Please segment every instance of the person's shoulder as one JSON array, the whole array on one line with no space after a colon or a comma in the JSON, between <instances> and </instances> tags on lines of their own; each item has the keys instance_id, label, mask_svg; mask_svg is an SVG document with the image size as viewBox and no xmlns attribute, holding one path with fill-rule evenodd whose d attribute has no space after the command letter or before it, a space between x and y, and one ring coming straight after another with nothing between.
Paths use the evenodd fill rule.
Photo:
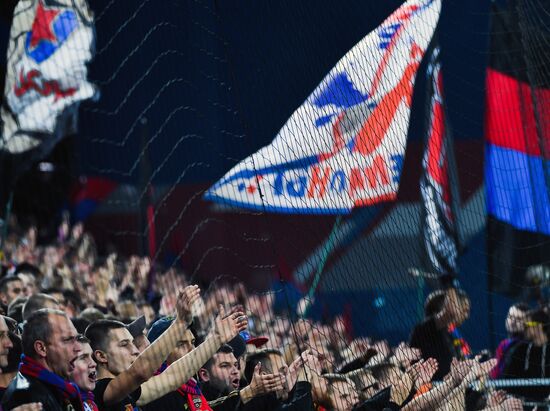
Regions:
<instances>
[{"instance_id":1,"label":"person's shoulder","mask_svg":"<svg viewBox=\"0 0 550 411\"><path fill-rule=\"evenodd\" d=\"M114 378L104 378L96 381L96 386L93 392L94 394L94 402L98 405L100 409L105 407L104 395L107 388L109 384ZM139 399L141 395L141 387L138 387L135 391L128 396L125 400L121 401L118 405L122 404L125 408L128 405L133 406ZM113 407L110 404L109 407Z\"/></svg>"},{"instance_id":2,"label":"person's shoulder","mask_svg":"<svg viewBox=\"0 0 550 411\"><path fill-rule=\"evenodd\" d=\"M411 333L410 340L412 342L419 339L431 338L431 334L432 335L438 331L436 322L434 317L427 317L421 322L415 325Z\"/></svg>"},{"instance_id":3,"label":"person's shoulder","mask_svg":"<svg viewBox=\"0 0 550 411\"><path fill-rule=\"evenodd\" d=\"M2 400L2 404L4 407L9 409L21 405L34 402L41 402L45 404L56 401L54 394L42 383L38 380L30 377L24 376L19 372L5 390Z\"/></svg>"},{"instance_id":4,"label":"person's shoulder","mask_svg":"<svg viewBox=\"0 0 550 411\"><path fill-rule=\"evenodd\" d=\"M96 385L94 390L93 391L94 397L94 401L99 405L103 404L103 399L105 391L108 385L113 379L111 378L104 378L96 381Z\"/></svg>"},{"instance_id":5,"label":"person's shoulder","mask_svg":"<svg viewBox=\"0 0 550 411\"><path fill-rule=\"evenodd\" d=\"M114 379L112 378L103 378L96 381L96 390L99 386L102 389L106 388L109 383Z\"/></svg>"},{"instance_id":6,"label":"person's shoulder","mask_svg":"<svg viewBox=\"0 0 550 411\"><path fill-rule=\"evenodd\" d=\"M114 378L104 378L96 381L96 386L94 390L94 394L96 390L102 392L105 390L108 385L113 379Z\"/></svg>"}]
</instances>

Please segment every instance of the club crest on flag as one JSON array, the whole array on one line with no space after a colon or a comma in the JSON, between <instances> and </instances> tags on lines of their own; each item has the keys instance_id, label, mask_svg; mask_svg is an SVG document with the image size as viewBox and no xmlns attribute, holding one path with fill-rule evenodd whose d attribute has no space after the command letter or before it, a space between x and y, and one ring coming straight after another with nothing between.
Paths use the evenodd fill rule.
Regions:
<instances>
[{"instance_id":1,"label":"club crest on flag","mask_svg":"<svg viewBox=\"0 0 550 411\"><path fill-rule=\"evenodd\" d=\"M436 0L410 0L400 7L377 28L358 43L337 63L308 98L291 116L270 145L263 148L237 165L205 194L205 199L243 207L285 213L315 213L340 214L349 213L353 208L396 199L404 155L414 83L418 68L438 22L441 3Z\"/></svg>"},{"instance_id":2,"label":"club crest on flag","mask_svg":"<svg viewBox=\"0 0 550 411\"><path fill-rule=\"evenodd\" d=\"M26 36L25 46L26 54L39 64L51 57L63 44L78 26L78 18L76 14L73 10L64 10L56 8L49 8L45 7L42 1L39 1L37 6L36 15L31 29Z\"/></svg>"}]
</instances>

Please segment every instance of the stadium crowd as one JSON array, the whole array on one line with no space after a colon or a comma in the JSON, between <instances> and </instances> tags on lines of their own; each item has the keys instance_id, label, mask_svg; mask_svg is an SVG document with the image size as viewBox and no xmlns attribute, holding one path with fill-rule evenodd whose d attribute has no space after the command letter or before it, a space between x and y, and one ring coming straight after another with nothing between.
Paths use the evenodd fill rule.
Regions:
<instances>
[{"instance_id":1,"label":"stadium crowd","mask_svg":"<svg viewBox=\"0 0 550 411\"><path fill-rule=\"evenodd\" d=\"M93 238L78 224L62 223L56 242L38 246L36 228L21 230L13 223L2 246L2 275L0 281L0 385L1 407L5 410L103 410L107 411L148 410L339 410L523 410L522 401L511 394L526 395L523 391L507 392L483 388L488 378L517 377L543 377L550 374L550 355L546 356L549 320L545 310L532 311L524 305L513 306L506 324L511 336L501 343L494 359L490 355L473 353L457 328L469 317L470 301L464 292L452 286L431 293L425 304L425 319L412 330L410 340L392 348L387 342L345 336L342 317L326 324L274 314L271 293L248 293L242 283L219 282L203 291L176 269L152 270L150 259L133 256L125 260L113 253L104 258L98 256ZM550 391L534 387L529 398L544 400Z\"/></svg>"}]
</instances>

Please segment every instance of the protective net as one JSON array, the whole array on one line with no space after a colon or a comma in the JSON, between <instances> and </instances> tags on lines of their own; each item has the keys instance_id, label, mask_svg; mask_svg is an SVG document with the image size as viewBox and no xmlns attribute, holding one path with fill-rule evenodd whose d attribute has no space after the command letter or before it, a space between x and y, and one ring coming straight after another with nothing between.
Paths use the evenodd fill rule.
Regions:
<instances>
[{"instance_id":1,"label":"protective net","mask_svg":"<svg viewBox=\"0 0 550 411\"><path fill-rule=\"evenodd\" d=\"M494 409L548 402L550 363L546 358L549 316L546 294L549 282L548 118L550 3L532 0L493 2L466 1L352 2L336 7L328 2L256 2L246 5L223 1L139 1L97 0L89 2L96 36L87 80L98 90L98 99L81 102L78 129L32 160L2 151L1 160L10 166L2 181L2 274L0 296L6 315L22 324L30 292L52 295L95 349L120 359L120 369L96 353L95 398L100 410L111 403L102 381L129 369L137 350L147 359L143 333L157 347L172 347L151 370L148 382L128 384L123 403L150 409L205 409L237 406L239 398L253 409L275 409L283 404L304 409L394 409ZM35 21L24 49L35 60L32 39L61 47L74 29L67 23L57 32L58 9L82 2L27 1L43 8L48 31ZM117 325L96 320L112 318L127 324L135 344L111 353L102 336L117 335ZM3 11L3 43L8 44L12 10L6 2ZM13 171L22 160L30 164L11 188ZM192 335L179 330L190 311L193 318ZM10 350L12 370L18 356ZM203 349L189 354L193 343Z\"/></svg>"}]
</instances>

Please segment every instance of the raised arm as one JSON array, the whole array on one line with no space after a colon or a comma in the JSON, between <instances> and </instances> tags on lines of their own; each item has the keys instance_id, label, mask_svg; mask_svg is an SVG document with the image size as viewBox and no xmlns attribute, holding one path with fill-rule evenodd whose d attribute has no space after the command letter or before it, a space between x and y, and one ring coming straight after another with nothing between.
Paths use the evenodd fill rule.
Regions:
<instances>
[{"instance_id":1,"label":"raised arm","mask_svg":"<svg viewBox=\"0 0 550 411\"><path fill-rule=\"evenodd\" d=\"M443 402L450 406L459 406L463 403L466 390L469 385L476 380L487 375L490 370L494 367L496 360L491 360L481 364L474 360L467 360L461 362L454 360L451 366L451 371L449 377L443 383L429 391L414 399L403 408L404 411L424 411L436 409L440 409L451 410L456 408L439 408Z\"/></svg>"},{"instance_id":2,"label":"raised arm","mask_svg":"<svg viewBox=\"0 0 550 411\"><path fill-rule=\"evenodd\" d=\"M177 311L177 315L176 319L162 335L141 353L127 370L118 375L115 379L110 382L105 391L103 401L107 405L119 402L133 392L151 377L163 362L176 345L178 340L185 332L192 320L191 309L192 305L199 297L200 289L195 285L187 287L179 293L176 305Z\"/></svg>"},{"instance_id":3,"label":"raised arm","mask_svg":"<svg viewBox=\"0 0 550 411\"><path fill-rule=\"evenodd\" d=\"M203 343L180 359L172 364L162 373L150 379L141 385L141 395L137 405L143 406L169 393L178 389L182 384L186 382L214 355L221 345L230 341L241 331L245 329L247 325L247 318L245 314L241 312L237 312L226 316L223 307L220 305L220 312L215 322L213 330Z\"/></svg>"}]
</instances>

